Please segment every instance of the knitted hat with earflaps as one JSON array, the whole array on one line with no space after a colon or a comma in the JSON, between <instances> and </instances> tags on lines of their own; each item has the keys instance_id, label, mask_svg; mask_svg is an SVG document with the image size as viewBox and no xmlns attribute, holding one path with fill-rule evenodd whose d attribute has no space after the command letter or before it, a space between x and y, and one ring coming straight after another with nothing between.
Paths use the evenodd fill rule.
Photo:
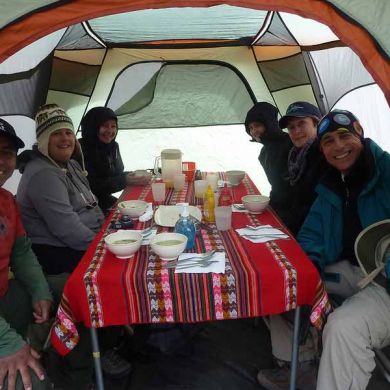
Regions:
<instances>
[{"instance_id":1,"label":"knitted hat with earflaps","mask_svg":"<svg viewBox=\"0 0 390 390\"><path fill-rule=\"evenodd\" d=\"M50 135L54 132L61 129L70 129L74 134L74 127L72 121L63 108L53 103L40 106L35 118L36 126L36 133L38 148L39 151L58 167L58 164L50 157L48 149ZM72 155L72 158L76 159L81 165L84 172L86 173L82 151L79 143L75 135L75 149Z\"/></svg>"}]
</instances>

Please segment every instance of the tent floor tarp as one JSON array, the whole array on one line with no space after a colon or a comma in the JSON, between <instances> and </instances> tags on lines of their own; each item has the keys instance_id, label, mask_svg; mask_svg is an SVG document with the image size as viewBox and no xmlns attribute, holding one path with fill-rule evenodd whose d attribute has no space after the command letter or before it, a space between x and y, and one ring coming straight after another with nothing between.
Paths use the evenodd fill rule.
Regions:
<instances>
[{"instance_id":1,"label":"tent floor tarp","mask_svg":"<svg viewBox=\"0 0 390 390\"><path fill-rule=\"evenodd\" d=\"M148 327L138 327L133 338L133 350L139 350L138 354L133 352L131 359L133 366L133 372L130 377L114 381L105 380L105 388L112 390L234 390L257 390L262 389L255 379L259 368L268 368L273 367L268 329L262 320L246 319L213 322L191 325L186 330L186 335L192 335L191 342L183 345L178 342L176 351L171 349L166 353L154 353L146 348L145 340ZM376 369L367 390L388 390L389 385ZM170 340L174 339L173 330L168 330ZM158 325L154 325L157 333Z\"/></svg>"}]
</instances>

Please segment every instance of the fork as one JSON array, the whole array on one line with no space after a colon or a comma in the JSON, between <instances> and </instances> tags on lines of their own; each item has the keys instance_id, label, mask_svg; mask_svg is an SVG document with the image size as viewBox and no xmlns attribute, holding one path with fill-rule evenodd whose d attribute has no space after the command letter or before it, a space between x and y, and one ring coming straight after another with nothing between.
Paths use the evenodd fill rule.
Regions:
<instances>
[{"instance_id":1,"label":"fork","mask_svg":"<svg viewBox=\"0 0 390 390\"><path fill-rule=\"evenodd\" d=\"M216 260L212 260L214 261L201 262L203 261L190 263L182 264L171 264L166 266L165 268L170 269L174 268L178 270L180 270L193 267L196 266L203 268L213 263L217 263L218 261Z\"/></svg>"},{"instance_id":2,"label":"fork","mask_svg":"<svg viewBox=\"0 0 390 390\"><path fill-rule=\"evenodd\" d=\"M157 226L154 224L149 227L142 230L141 233L144 236L146 236L152 233L153 229Z\"/></svg>"},{"instance_id":3,"label":"fork","mask_svg":"<svg viewBox=\"0 0 390 390\"><path fill-rule=\"evenodd\" d=\"M211 250L213 251L203 253L196 256L192 256L184 259L178 260L177 259L177 263L181 263L193 260L205 261L211 258L216 252L216 250Z\"/></svg>"},{"instance_id":4,"label":"fork","mask_svg":"<svg viewBox=\"0 0 390 390\"><path fill-rule=\"evenodd\" d=\"M233 204L233 207L238 210L245 210L245 207L243 205L239 204Z\"/></svg>"}]
</instances>

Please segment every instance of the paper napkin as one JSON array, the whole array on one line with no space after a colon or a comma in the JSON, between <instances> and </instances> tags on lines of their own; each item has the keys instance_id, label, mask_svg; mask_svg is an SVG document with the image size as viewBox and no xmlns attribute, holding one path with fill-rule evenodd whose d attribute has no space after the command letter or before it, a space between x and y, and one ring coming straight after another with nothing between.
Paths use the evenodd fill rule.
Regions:
<instances>
[{"instance_id":1,"label":"paper napkin","mask_svg":"<svg viewBox=\"0 0 390 390\"><path fill-rule=\"evenodd\" d=\"M290 237L286 234L280 230L269 225L262 225L253 229L248 227L244 228L236 229L237 233L244 238L254 243L263 243L269 241L281 239L289 239Z\"/></svg>"},{"instance_id":2,"label":"paper napkin","mask_svg":"<svg viewBox=\"0 0 390 390\"><path fill-rule=\"evenodd\" d=\"M139 217L139 221L144 222L149 221L153 216L153 212L152 203L148 203L148 206L145 212Z\"/></svg>"}]
</instances>

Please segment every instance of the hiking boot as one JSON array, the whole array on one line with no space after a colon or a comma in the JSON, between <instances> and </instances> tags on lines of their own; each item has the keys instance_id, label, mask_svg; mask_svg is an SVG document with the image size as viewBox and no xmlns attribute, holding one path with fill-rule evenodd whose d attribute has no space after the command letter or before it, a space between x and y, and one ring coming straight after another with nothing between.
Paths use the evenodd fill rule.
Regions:
<instances>
[{"instance_id":1,"label":"hiking boot","mask_svg":"<svg viewBox=\"0 0 390 390\"><path fill-rule=\"evenodd\" d=\"M126 360L122 358L122 357L114 347L104 353L101 359L102 370L104 374L108 377L118 379L129 375L132 370L131 364Z\"/></svg>"},{"instance_id":2,"label":"hiking boot","mask_svg":"<svg viewBox=\"0 0 390 390\"><path fill-rule=\"evenodd\" d=\"M257 376L258 381L266 390L289 390L290 386L291 369L289 365L278 368L260 370ZM304 390L316 390L317 372L316 365L312 362L304 362L299 364L297 372L297 382L296 380L297 389Z\"/></svg>"}]
</instances>

